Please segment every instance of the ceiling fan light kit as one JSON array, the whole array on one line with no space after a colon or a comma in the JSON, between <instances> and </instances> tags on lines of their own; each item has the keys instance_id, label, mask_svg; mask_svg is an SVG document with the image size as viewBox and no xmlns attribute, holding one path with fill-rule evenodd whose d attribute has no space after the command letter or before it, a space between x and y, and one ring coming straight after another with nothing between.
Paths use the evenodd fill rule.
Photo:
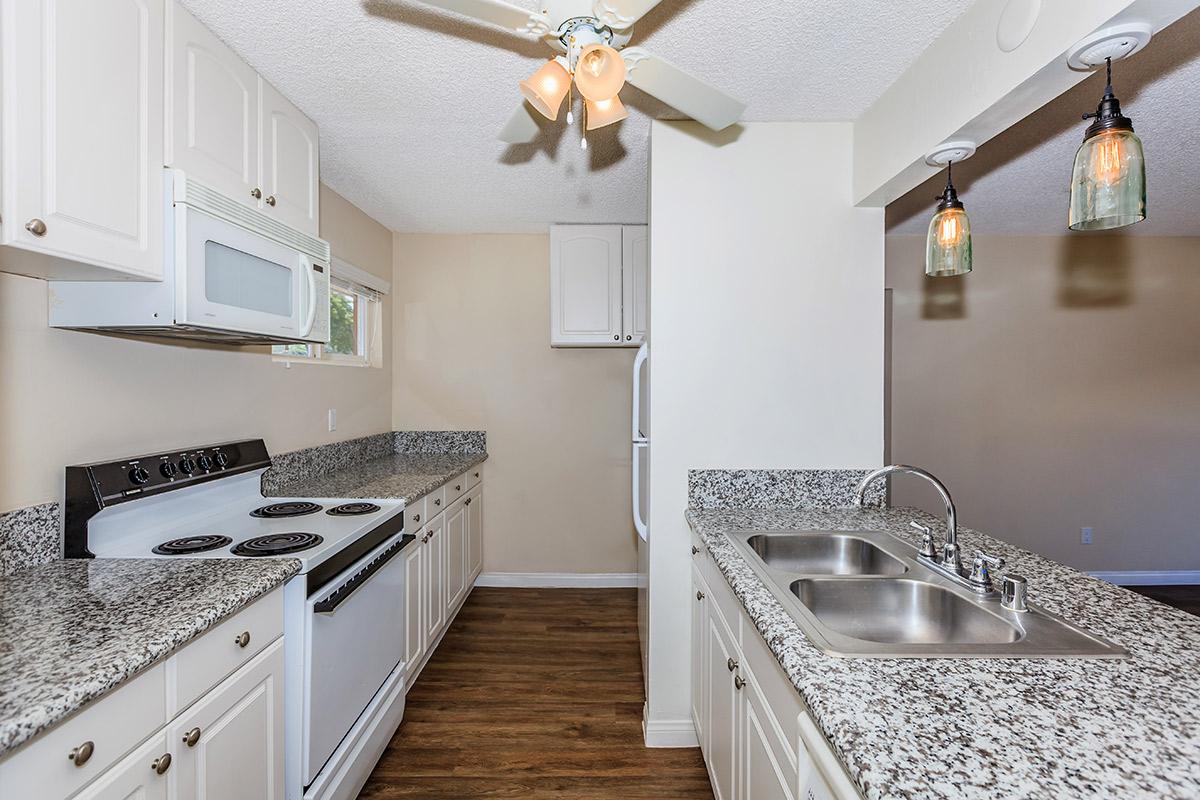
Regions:
<instances>
[{"instance_id":1,"label":"ceiling fan light kit","mask_svg":"<svg viewBox=\"0 0 1200 800\"><path fill-rule=\"evenodd\" d=\"M527 102L550 121L556 120L559 110L571 84L571 77L566 65L564 57L560 56L549 61L530 77L519 84L521 93Z\"/></svg>"},{"instance_id":2,"label":"ceiling fan light kit","mask_svg":"<svg viewBox=\"0 0 1200 800\"><path fill-rule=\"evenodd\" d=\"M585 100L586 110L586 129L590 131L616 123L628 117L628 112L618 96L614 96L606 100L594 101L589 99Z\"/></svg>"}]
</instances>

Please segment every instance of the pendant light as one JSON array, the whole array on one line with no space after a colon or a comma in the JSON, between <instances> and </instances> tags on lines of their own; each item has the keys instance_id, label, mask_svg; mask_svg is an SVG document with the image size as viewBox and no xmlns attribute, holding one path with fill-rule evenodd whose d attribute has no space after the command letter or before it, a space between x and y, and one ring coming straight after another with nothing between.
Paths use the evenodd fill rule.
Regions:
<instances>
[{"instance_id":1,"label":"pendant light","mask_svg":"<svg viewBox=\"0 0 1200 800\"><path fill-rule=\"evenodd\" d=\"M1086 130L1084 140L1076 154L1072 176L1069 215L1069 228L1076 231L1113 229L1134 224L1146 218L1146 192L1144 154L1141 141L1134 132L1132 120L1122 114L1119 101L1112 92L1111 57L1105 57L1107 79L1105 92L1095 113L1085 114L1083 118L1094 120Z\"/></svg>"},{"instance_id":2,"label":"pendant light","mask_svg":"<svg viewBox=\"0 0 1200 800\"><path fill-rule=\"evenodd\" d=\"M970 157L976 150L973 142L950 142L940 146L926 156L927 164L947 167L947 184L939 198L936 212L930 223L927 236L925 272L928 277L947 277L964 275L972 271L972 244L969 218L952 182L952 163Z\"/></svg>"}]
</instances>

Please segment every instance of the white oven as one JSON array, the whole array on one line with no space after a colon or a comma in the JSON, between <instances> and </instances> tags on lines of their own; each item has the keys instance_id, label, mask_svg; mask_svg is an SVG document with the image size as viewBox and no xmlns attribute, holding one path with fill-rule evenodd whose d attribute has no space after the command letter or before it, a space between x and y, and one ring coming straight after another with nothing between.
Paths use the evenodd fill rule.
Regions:
<instances>
[{"instance_id":1,"label":"white oven","mask_svg":"<svg viewBox=\"0 0 1200 800\"><path fill-rule=\"evenodd\" d=\"M178 170L169 170L163 281L81 282L51 282L50 324L55 327L114 331L238 343L328 342L329 337L330 251L328 243L297 230L194 181Z\"/></svg>"}]
</instances>

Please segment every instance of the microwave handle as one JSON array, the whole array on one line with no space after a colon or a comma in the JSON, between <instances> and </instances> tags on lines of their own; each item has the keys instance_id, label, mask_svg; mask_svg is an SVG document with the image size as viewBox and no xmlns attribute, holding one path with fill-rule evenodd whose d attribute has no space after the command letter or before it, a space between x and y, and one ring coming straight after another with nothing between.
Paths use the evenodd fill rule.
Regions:
<instances>
[{"instance_id":1,"label":"microwave handle","mask_svg":"<svg viewBox=\"0 0 1200 800\"><path fill-rule=\"evenodd\" d=\"M312 262L307 258L303 258L303 267L306 273L308 282L308 296L309 308L306 321L303 329L301 332L301 337L306 337L310 335L315 321L317 299L316 294L316 281Z\"/></svg>"}]
</instances>

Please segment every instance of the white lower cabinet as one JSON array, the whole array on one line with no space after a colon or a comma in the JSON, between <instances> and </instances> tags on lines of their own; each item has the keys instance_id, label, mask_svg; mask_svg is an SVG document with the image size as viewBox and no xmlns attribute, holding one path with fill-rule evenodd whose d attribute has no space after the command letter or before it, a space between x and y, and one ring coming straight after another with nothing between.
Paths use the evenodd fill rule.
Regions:
<instances>
[{"instance_id":1,"label":"white lower cabinet","mask_svg":"<svg viewBox=\"0 0 1200 800\"><path fill-rule=\"evenodd\" d=\"M481 484L477 484L468 491L465 501L467 508L467 578L469 588L482 572L483 548L483 490Z\"/></svg>"},{"instance_id":2,"label":"white lower cabinet","mask_svg":"<svg viewBox=\"0 0 1200 800\"><path fill-rule=\"evenodd\" d=\"M424 600L427 611L424 621L424 626L426 641L430 643L435 642L442 629L446 619L445 596L444 562L445 546L445 515L437 515L427 526L426 560L423 572Z\"/></svg>"},{"instance_id":3,"label":"white lower cabinet","mask_svg":"<svg viewBox=\"0 0 1200 800\"><path fill-rule=\"evenodd\" d=\"M715 563L702 555L705 551L698 539L693 539L692 604L692 713L716 800L858 800L860 796L810 716L805 705L728 586Z\"/></svg>"},{"instance_id":4,"label":"white lower cabinet","mask_svg":"<svg viewBox=\"0 0 1200 800\"><path fill-rule=\"evenodd\" d=\"M427 635L424 623L425 615L425 575L427 551L425 537L427 533L423 528L416 528L413 532L417 539L414 545L410 546L405 557L405 650L404 660L406 664L414 666L422 662L426 649Z\"/></svg>"},{"instance_id":5,"label":"white lower cabinet","mask_svg":"<svg viewBox=\"0 0 1200 800\"><path fill-rule=\"evenodd\" d=\"M446 605L448 614L465 597L467 570L467 506L463 497L452 503L445 514L445 530L444 553L446 568Z\"/></svg>"},{"instance_id":6,"label":"white lower cabinet","mask_svg":"<svg viewBox=\"0 0 1200 800\"><path fill-rule=\"evenodd\" d=\"M147 741L75 796L72 800L165 800L170 796L168 790L171 761L170 749L166 732L162 732Z\"/></svg>"}]
</instances>

